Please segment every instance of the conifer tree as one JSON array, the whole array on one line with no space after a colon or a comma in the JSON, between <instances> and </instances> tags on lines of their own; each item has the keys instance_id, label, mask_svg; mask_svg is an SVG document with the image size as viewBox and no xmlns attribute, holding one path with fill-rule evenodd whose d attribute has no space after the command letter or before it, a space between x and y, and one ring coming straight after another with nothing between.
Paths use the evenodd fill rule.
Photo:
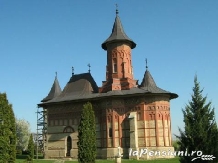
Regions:
<instances>
[{"instance_id":1,"label":"conifer tree","mask_svg":"<svg viewBox=\"0 0 218 163\"><path fill-rule=\"evenodd\" d=\"M78 127L78 139L79 139L77 144L78 146L78 159L79 163L95 163L96 153L96 131L95 118L94 111L93 111L91 103L87 102L83 107L80 123Z\"/></svg>"},{"instance_id":2,"label":"conifer tree","mask_svg":"<svg viewBox=\"0 0 218 163\"><path fill-rule=\"evenodd\" d=\"M34 145L35 147L32 134L30 134L28 146L27 150L28 154L28 159L26 160L30 161L33 161L34 157Z\"/></svg>"},{"instance_id":3,"label":"conifer tree","mask_svg":"<svg viewBox=\"0 0 218 163\"><path fill-rule=\"evenodd\" d=\"M183 110L184 119L185 127L183 132L179 127L180 135L176 137L179 139L180 151L187 151L187 153L192 154L192 151L203 151L201 152L195 153L191 156L180 156L180 163L203 163L201 162L208 163L217 162L218 154L218 130L214 114L214 108L211 107L211 102L207 102L207 96L203 97L202 93L203 89L200 88L200 84L197 79L197 76L195 76L194 83L192 98ZM197 158L193 161L190 161L195 158ZM215 156L217 158L211 158Z\"/></svg>"},{"instance_id":4,"label":"conifer tree","mask_svg":"<svg viewBox=\"0 0 218 163\"><path fill-rule=\"evenodd\" d=\"M10 120L9 125L9 140L10 144L8 145L10 145L9 156L9 163L11 163L15 162L16 156L16 123L14 113L12 107L12 105L9 105L8 111L9 113L9 122Z\"/></svg>"},{"instance_id":5,"label":"conifer tree","mask_svg":"<svg viewBox=\"0 0 218 163\"><path fill-rule=\"evenodd\" d=\"M0 93L0 162L5 163L14 163L16 158L16 134L15 119L12 107L12 105L8 102L6 93Z\"/></svg>"}]
</instances>

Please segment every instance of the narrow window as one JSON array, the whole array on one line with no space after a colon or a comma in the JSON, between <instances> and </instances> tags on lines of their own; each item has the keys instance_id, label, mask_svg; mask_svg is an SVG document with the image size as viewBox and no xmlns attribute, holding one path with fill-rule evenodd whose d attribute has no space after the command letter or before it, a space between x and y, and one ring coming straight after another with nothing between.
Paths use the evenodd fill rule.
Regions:
<instances>
[{"instance_id":1,"label":"narrow window","mask_svg":"<svg viewBox=\"0 0 218 163\"><path fill-rule=\"evenodd\" d=\"M109 128L109 137L112 137L112 128Z\"/></svg>"},{"instance_id":2,"label":"narrow window","mask_svg":"<svg viewBox=\"0 0 218 163\"><path fill-rule=\"evenodd\" d=\"M140 120L141 120L141 113L139 111L138 114L137 119Z\"/></svg>"},{"instance_id":3,"label":"narrow window","mask_svg":"<svg viewBox=\"0 0 218 163\"><path fill-rule=\"evenodd\" d=\"M114 57L113 62L113 73L117 73L117 61Z\"/></svg>"}]
</instances>

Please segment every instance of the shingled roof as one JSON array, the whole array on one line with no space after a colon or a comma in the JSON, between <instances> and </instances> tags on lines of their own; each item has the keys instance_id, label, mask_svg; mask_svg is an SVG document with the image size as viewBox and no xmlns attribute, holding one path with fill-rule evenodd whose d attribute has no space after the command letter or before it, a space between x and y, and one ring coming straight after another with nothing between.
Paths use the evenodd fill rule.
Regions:
<instances>
[{"instance_id":1,"label":"shingled roof","mask_svg":"<svg viewBox=\"0 0 218 163\"><path fill-rule=\"evenodd\" d=\"M56 75L54 82L48 95L42 100L41 101L41 102L45 102L51 100L61 94L61 89Z\"/></svg>"},{"instance_id":2,"label":"shingled roof","mask_svg":"<svg viewBox=\"0 0 218 163\"><path fill-rule=\"evenodd\" d=\"M96 83L91 74L92 73L83 73L81 74L76 74L72 76L70 80L65 87L61 95L60 96L64 94L69 94L74 93L74 94L79 92L82 93L97 93L98 91L98 87Z\"/></svg>"},{"instance_id":3,"label":"shingled roof","mask_svg":"<svg viewBox=\"0 0 218 163\"><path fill-rule=\"evenodd\" d=\"M38 104L38 106L42 106L45 104L56 103L70 101L81 100L94 99L98 99L108 97L123 96L128 97L128 95L139 95L152 94L161 95L165 94L170 96L170 99L177 98L178 96L177 94L166 91L156 86L155 82L150 73L147 69L145 73L144 77L140 86L131 88L132 89L126 90L114 90L104 93L98 93L98 88L96 83L90 73L86 73L74 75L71 78L60 95L48 101L46 101L40 104Z\"/></svg>"},{"instance_id":4,"label":"shingled roof","mask_svg":"<svg viewBox=\"0 0 218 163\"><path fill-rule=\"evenodd\" d=\"M76 74L72 76L59 96L56 97L49 101L47 101L48 103L53 102L66 101L74 99L78 99L85 98L92 96L97 93L98 93L98 87L96 83L90 73L83 73L81 74Z\"/></svg>"},{"instance_id":5,"label":"shingled roof","mask_svg":"<svg viewBox=\"0 0 218 163\"><path fill-rule=\"evenodd\" d=\"M171 99L179 97L178 96L178 95L174 93L172 93L168 91L162 89L158 87L157 86L152 76L147 68L146 69L141 85L140 84L139 88L146 90L151 93L155 93L168 94L171 96Z\"/></svg>"},{"instance_id":6,"label":"shingled roof","mask_svg":"<svg viewBox=\"0 0 218 163\"><path fill-rule=\"evenodd\" d=\"M122 41L129 42L131 46L132 49L136 47L136 43L131 40L125 33L123 28L122 25L121 21L118 15L118 11L116 11L116 16L112 31L112 32L108 39L102 43L102 48L105 50L107 50L107 44L113 42Z\"/></svg>"},{"instance_id":7,"label":"shingled roof","mask_svg":"<svg viewBox=\"0 0 218 163\"><path fill-rule=\"evenodd\" d=\"M144 77L140 86L141 87L156 87L156 84L153 78L147 68L144 75Z\"/></svg>"}]
</instances>

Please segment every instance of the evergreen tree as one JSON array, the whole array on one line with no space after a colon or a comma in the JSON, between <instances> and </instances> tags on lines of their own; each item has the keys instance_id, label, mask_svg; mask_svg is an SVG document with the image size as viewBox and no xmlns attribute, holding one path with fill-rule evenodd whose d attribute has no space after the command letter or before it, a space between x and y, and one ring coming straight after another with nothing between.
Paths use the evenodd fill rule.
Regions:
<instances>
[{"instance_id":1,"label":"evergreen tree","mask_svg":"<svg viewBox=\"0 0 218 163\"><path fill-rule=\"evenodd\" d=\"M27 150L28 154L28 156L27 160L32 162L34 158L34 143L32 134L30 134L28 146Z\"/></svg>"},{"instance_id":2,"label":"evergreen tree","mask_svg":"<svg viewBox=\"0 0 218 163\"><path fill-rule=\"evenodd\" d=\"M9 108L8 107L9 111L8 109L9 113L9 138L10 145L9 156L10 156L9 159L9 163L11 163L15 162L16 158L16 123L14 114L11 104Z\"/></svg>"},{"instance_id":3,"label":"evergreen tree","mask_svg":"<svg viewBox=\"0 0 218 163\"><path fill-rule=\"evenodd\" d=\"M192 151L202 151L202 157L200 152L196 153L195 153L191 156L181 156L180 158L180 162L183 163L203 163L201 162L208 163L217 162L218 154L218 130L214 114L214 108L211 108L211 102L206 103L207 97L207 96L203 97L202 93L204 89L200 89L200 85L198 81L197 80L197 76L195 76L194 83L192 98L192 100L186 105L185 109L181 110L183 111L185 127L184 131L182 131L179 127L180 136L177 136L178 140L179 138L180 151L187 151L187 153L192 154ZM209 160L213 156L209 156L207 155L212 155L217 158L213 158L213 160ZM195 158L198 158L193 161L190 161Z\"/></svg>"},{"instance_id":4,"label":"evergreen tree","mask_svg":"<svg viewBox=\"0 0 218 163\"><path fill-rule=\"evenodd\" d=\"M95 163L96 153L96 128L94 111L93 111L91 103L87 102L83 107L80 123L78 127L78 139L79 139L77 143L78 147L78 159L79 163Z\"/></svg>"},{"instance_id":5,"label":"evergreen tree","mask_svg":"<svg viewBox=\"0 0 218 163\"><path fill-rule=\"evenodd\" d=\"M8 102L6 93L0 93L0 162L5 163L14 163L16 158L16 134L15 119L12 107L12 105Z\"/></svg>"}]
</instances>

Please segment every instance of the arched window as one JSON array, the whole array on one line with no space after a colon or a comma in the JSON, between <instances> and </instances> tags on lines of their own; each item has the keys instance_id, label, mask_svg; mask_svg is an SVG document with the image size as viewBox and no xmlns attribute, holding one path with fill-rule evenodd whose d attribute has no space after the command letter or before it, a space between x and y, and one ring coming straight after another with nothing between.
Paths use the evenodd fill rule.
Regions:
<instances>
[{"instance_id":1,"label":"arched window","mask_svg":"<svg viewBox=\"0 0 218 163\"><path fill-rule=\"evenodd\" d=\"M67 138L67 151L66 156L70 156L70 152L72 148L72 139L69 135Z\"/></svg>"},{"instance_id":2,"label":"arched window","mask_svg":"<svg viewBox=\"0 0 218 163\"><path fill-rule=\"evenodd\" d=\"M74 129L70 126L68 126L64 128L63 132L66 133L73 133L74 131Z\"/></svg>"},{"instance_id":3,"label":"arched window","mask_svg":"<svg viewBox=\"0 0 218 163\"><path fill-rule=\"evenodd\" d=\"M117 59L115 57L113 60L113 73L117 73Z\"/></svg>"},{"instance_id":4,"label":"arched window","mask_svg":"<svg viewBox=\"0 0 218 163\"><path fill-rule=\"evenodd\" d=\"M112 137L112 128L110 126L109 131L109 137Z\"/></svg>"}]
</instances>

